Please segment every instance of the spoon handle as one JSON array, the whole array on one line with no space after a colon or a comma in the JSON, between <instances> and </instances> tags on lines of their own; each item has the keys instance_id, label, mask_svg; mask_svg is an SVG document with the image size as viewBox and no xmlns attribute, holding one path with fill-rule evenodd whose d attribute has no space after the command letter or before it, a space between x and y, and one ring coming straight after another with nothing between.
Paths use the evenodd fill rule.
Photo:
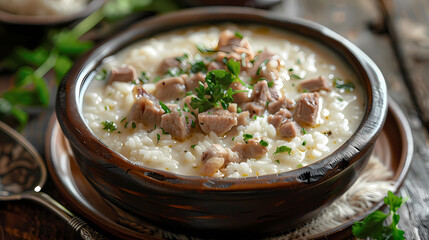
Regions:
<instances>
[{"instance_id":1,"label":"spoon handle","mask_svg":"<svg viewBox=\"0 0 429 240\"><path fill-rule=\"evenodd\" d=\"M48 208L52 211L56 213L64 219L75 231L79 233L83 240L100 240L104 239L101 234L100 234L89 226L85 221L76 216L58 202L48 195L42 192L30 192L22 194L22 197L28 199L35 201Z\"/></svg>"}]
</instances>

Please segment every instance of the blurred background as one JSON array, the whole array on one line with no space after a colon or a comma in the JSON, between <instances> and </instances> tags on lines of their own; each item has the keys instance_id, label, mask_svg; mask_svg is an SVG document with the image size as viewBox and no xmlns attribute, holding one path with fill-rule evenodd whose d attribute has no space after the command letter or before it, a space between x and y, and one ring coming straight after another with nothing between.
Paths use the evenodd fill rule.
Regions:
<instances>
[{"instance_id":1,"label":"blurred background","mask_svg":"<svg viewBox=\"0 0 429 240\"><path fill-rule=\"evenodd\" d=\"M364 0L358 1L336 0L224 0L217 1L203 0L106 0L24 0L20 1L0 0L0 119L21 132L37 149L44 156L45 133L54 110L54 105L57 87L77 58L101 42L129 28L136 22L155 15L164 14L186 8L214 5L231 5L261 8L271 12L273 17L284 18L303 18L325 25L348 39L364 51L379 66L387 81L390 96L397 102L405 113L412 127L415 146L413 161L408 177L400 191L400 195L411 197L401 210L400 229L406 229L407 239L429 239L429 189L426 184L429 180L429 140L428 136L429 120L429 2L425 0ZM0 202L0 239L74 239L78 237L73 230L52 213L30 202ZM52 181L48 179L45 190L67 207L67 201L56 191Z\"/></svg>"}]
</instances>

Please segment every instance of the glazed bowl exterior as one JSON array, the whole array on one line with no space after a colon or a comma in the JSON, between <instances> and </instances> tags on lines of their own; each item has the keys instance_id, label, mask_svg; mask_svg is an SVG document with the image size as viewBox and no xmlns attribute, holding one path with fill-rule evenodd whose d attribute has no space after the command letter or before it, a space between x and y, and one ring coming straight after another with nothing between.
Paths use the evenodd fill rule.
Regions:
<instances>
[{"instance_id":1,"label":"glazed bowl exterior","mask_svg":"<svg viewBox=\"0 0 429 240\"><path fill-rule=\"evenodd\" d=\"M278 19L267 11L244 8L227 7L216 7L187 10L146 20L100 45L77 61L67 77L61 82L57 96L56 112L62 129L70 144L79 166L88 179L103 196L118 206L158 224L181 231L191 230L195 233L240 234L269 234L286 230L315 216L319 211L339 197L352 185L366 165L377 137L381 130L387 114L387 90L382 74L372 61L359 49L341 36L320 25L299 19ZM314 40L336 53L355 71L363 87L366 103L362 122L352 137L331 155L315 163L293 171L257 177L249 177L241 179L222 179L210 177L186 176L160 170L136 166L101 142L86 125L82 116L82 98L86 86L103 59L114 54L137 41L170 30L203 24L216 24L230 22L238 24L258 24L289 31Z\"/></svg>"}]
</instances>

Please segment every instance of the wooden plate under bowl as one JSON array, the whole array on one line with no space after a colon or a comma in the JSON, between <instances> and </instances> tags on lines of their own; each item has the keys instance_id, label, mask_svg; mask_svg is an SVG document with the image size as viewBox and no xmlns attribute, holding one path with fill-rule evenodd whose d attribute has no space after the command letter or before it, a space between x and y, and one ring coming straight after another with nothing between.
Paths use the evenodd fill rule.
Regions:
<instances>
[{"instance_id":1,"label":"wooden plate under bowl","mask_svg":"<svg viewBox=\"0 0 429 240\"><path fill-rule=\"evenodd\" d=\"M48 169L55 184L74 210L107 232L117 237L128 239L162 239L175 238L179 236L174 234L166 235L164 231L156 227L150 223L117 207L101 196L92 186L87 180L80 170L72 155L67 142L62 132L55 116L53 116L50 123L45 146L46 146L47 163ZM393 180L395 181L394 188L396 192L399 189L405 178L409 168L412 159L413 147L413 140L410 128L406 118L396 103L391 99L389 99L389 109L387 119L381 134L376 142L373 154L380 158L383 162L391 168L394 173ZM310 237L307 239L342 239L351 236L351 225L355 222L363 219L367 215L383 206L382 201L373 206L372 208L337 227L325 232Z\"/></svg>"}]
</instances>

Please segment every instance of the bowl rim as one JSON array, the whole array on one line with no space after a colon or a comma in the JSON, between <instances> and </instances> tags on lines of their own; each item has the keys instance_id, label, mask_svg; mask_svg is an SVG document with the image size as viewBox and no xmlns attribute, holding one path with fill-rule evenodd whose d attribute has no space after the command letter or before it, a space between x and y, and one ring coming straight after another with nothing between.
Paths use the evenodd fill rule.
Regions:
<instances>
[{"instance_id":1,"label":"bowl rim","mask_svg":"<svg viewBox=\"0 0 429 240\"><path fill-rule=\"evenodd\" d=\"M105 0L90 0L84 8L80 10L75 13L64 15L41 15L43 16L35 15L23 15L17 14L3 10L0 10L0 22L17 25L25 25L40 26L47 25L45 26L52 25L57 25L70 22L87 16L98 9L103 5Z\"/></svg>"},{"instance_id":2,"label":"bowl rim","mask_svg":"<svg viewBox=\"0 0 429 240\"><path fill-rule=\"evenodd\" d=\"M113 171L120 171L129 176L129 180L155 188L161 188L172 191L183 190L202 192L207 191L233 192L238 191L285 189L299 189L310 188L336 176L356 163L374 143L381 130L387 115L387 90L383 75L373 61L356 46L338 34L324 26L302 19L280 17L268 11L239 7L204 7L190 9L151 18L141 21L130 29L100 44L77 61L69 73L62 81L59 87L56 102L56 110L61 128L75 150L85 154L85 148L94 150L88 154L96 154L98 158L103 158L104 164L109 164L109 168ZM184 175L146 167L133 164L120 154L109 148L95 136L85 123L79 109L80 93L85 81L89 76L100 64L104 58L114 54L135 42L157 34L188 26L219 22L248 23L264 25L278 29L295 32L299 35L309 39L312 35L318 37L320 43L341 57L345 57L348 61L349 66L362 78L364 92L368 97L362 122L352 136L335 151L326 157L302 168L286 172L255 177L248 177L235 179ZM293 31L284 27L294 27Z\"/></svg>"}]
</instances>

